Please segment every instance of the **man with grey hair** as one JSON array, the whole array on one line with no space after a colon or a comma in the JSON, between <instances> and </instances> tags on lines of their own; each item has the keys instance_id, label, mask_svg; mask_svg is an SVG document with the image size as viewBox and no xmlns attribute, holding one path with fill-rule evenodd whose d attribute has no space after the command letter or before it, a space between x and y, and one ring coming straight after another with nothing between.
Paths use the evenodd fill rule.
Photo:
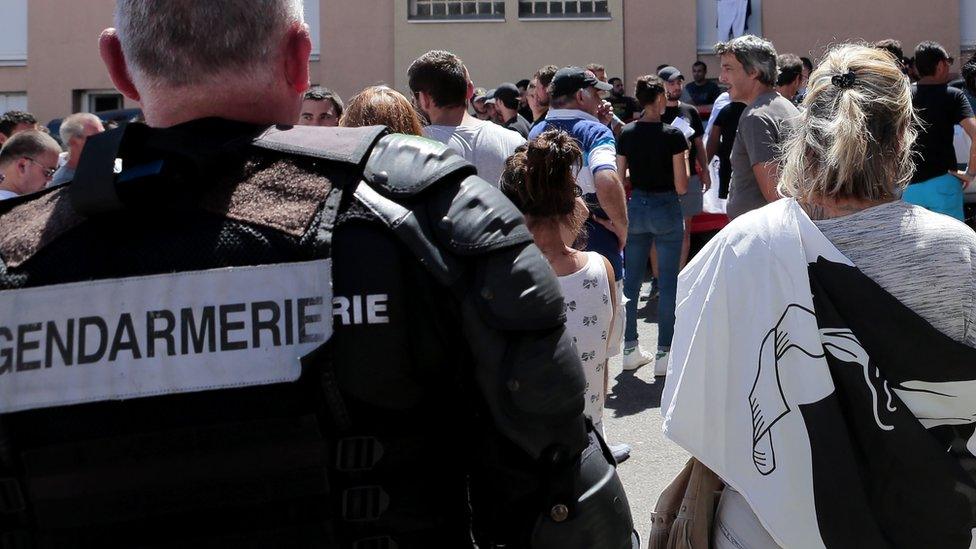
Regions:
<instances>
[{"instance_id":1,"label":"man with grey hair","mask_svg":"<svg viewBox=\"0 0 976 549\"><path fill-rule=\"evenodd\" d=\"M89 137L71 184L0 205L0 544L28 547L211 547L436 548L629 549L637 546L627 499L606 446L584 417L582 361L566 330L559 284L516 209L499 190L475 175L475 167L439 142L373 128L294 127L309 83L310 39L298 0L117 0L117 25L101 35L101 54L119 91L142 103L148 125L136 123Z\"/></svg>"},{"instance_id":2,"label":"man with grey hair","mask_svg":"<svg viewBox=\"0 0 976 549\"><path fill-rule=\"evenodd\" d=\"M101 120L92 113L76 113L64 119L59 129L60 138L67 150L62 156L63 162L48 186L52 187L64 184L73 179L83 149L88 137L105 131Z\"/></svg>"},{"instance_id":3,"label":"man with grey hair","mask_svg":"<svg viewBox=\"0 0 976 549\"><path fill-rule=\"evenodd\" d=\"M715 52L720 55L721 67L720 81L730 87L729 91L732 101L748 104L739 121L738 131L731 155L732 174L727 210L731 219L781 198L776 189L778 181L778 146L786 136L790 126L800 114L789 99L783 97L775 91L777 76L777 52L770 41L751 35L747 35L715 45Z\"/></svg>"},{"instance_id":4,"label":"man with grey hair","mask_svg":"<svg viewBox=\"0 0 976 549\"><path fill-rule=\"evenodd\" d=\"M51 179L56 168L59 154L61 150L56 141L44 132L33 130L29 130L16 134L5 142L0 155L0 201L41 191Z\"/></svg>"}]
</instances>

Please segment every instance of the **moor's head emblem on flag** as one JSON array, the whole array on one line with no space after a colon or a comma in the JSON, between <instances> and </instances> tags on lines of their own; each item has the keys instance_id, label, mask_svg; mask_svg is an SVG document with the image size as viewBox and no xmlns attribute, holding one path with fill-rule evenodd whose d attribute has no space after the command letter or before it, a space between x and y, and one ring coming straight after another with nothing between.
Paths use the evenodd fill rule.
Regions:
<instances>
[{"instance_id":1,"label":"moor's head emblem on flag","mask_svg":"<svg viewBox=\"0 0 976 549\"><path fill-rule=\"evenodd\" d=\"M804 326L816 325L815 313L800 305L790 304L776 325L767 333L760 346L756 379L749 395L749 402L752 418L752 434L753 462L758 472L769 476L776 468L776 463L772 427L791 411L784 392L781 377L781 368L800 367L809 360L826 359L828 354L839 362L860 366L873 401L872 412L878 428L886 431L895 429L883 416L896 410L890 388L876 367L871 365L869 356L853 333L846 329L827 329L815 330L803 329Z\"/></svg>"}]
</instances>

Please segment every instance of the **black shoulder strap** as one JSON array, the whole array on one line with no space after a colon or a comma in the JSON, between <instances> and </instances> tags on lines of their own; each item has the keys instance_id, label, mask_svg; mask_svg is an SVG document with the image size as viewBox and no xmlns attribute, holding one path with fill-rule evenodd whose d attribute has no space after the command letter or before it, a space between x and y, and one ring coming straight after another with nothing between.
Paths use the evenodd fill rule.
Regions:
<instances>
[{"instance_id":1,"label":"black shoulder strap","mask_svg":"<svg viewBox=\"0 0 976 549\"><path fill-rule=\"evenodd\" d=\"M362 167L374 146L387 132L386 126L373 126L354 128L329 128L305 126L273 126L262 133L252 144L258 147L278 152L339 162Z\"/></svg>"}]
</instances>

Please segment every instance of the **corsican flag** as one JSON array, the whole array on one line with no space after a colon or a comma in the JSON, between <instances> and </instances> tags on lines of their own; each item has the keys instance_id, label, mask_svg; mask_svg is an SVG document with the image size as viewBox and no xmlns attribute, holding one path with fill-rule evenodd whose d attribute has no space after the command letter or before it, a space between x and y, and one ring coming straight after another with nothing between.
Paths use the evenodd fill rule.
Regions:
<instances>
[{"instance_id":1,"label":"corsican flag","mask_svg":"<svg viewBox=\"0 0 976 549\"><path fill-rule=\"evenodd\" d=\"M775 540L785 548L851 547L970 548L976 498L976 351L943 335L858 270L822 234L794 200L783 200L740 218L717 236L680 275L675 333L662 408L665 433L741 493ZM967 299L971 296L945 296L949 299Z\"/></svg>"}]
</instances>

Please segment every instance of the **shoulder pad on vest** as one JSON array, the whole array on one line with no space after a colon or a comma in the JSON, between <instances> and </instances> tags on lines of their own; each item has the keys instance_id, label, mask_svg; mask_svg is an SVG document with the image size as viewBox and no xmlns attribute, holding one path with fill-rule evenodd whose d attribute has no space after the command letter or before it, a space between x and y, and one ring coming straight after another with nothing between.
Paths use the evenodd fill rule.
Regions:
<instances>
[{"instance_id":1,"label":"shoulder pad on vest","mask_svg":"<svg viewBox=\"0 0 976 549\"><path fill-rule=\"evenodd\" d=\"M283 153L334 161L361 166L375 144L388 130L383 126L373 126L354 128L299 126L275 126L268 129L255 139L253 144L258 147Z\"/></svg>"},{"instance_id":2,"label":"shoulder pad on vest","mask_svg":"<svg viewBox=\"0 0 976 549\"><path fill-rule=\"evenodd\" d=\"M449 176L457 174L474 175L476 171L475 167L462 157L445 145L436 141L420 137L400 134L392 134L381 138L372 151L364 172L364 179L381 193L394 197L407 197L419 193L433 184Z\"/></svg>"},{"instance_id":3,"label":"shoulder pad on vest","mask_svg":"<svg viewBox=\"0 0 976 549\"><path fill-rule=\"evenodd\" d=\"M520 244L532 242L533 238L526 226L522 214L499 189L474 175L463 180L458 186L437 194L434 209L441 216L437 224L440 235L454 252L461 255L477 255Z\"/></svg>"}]
</instances>

